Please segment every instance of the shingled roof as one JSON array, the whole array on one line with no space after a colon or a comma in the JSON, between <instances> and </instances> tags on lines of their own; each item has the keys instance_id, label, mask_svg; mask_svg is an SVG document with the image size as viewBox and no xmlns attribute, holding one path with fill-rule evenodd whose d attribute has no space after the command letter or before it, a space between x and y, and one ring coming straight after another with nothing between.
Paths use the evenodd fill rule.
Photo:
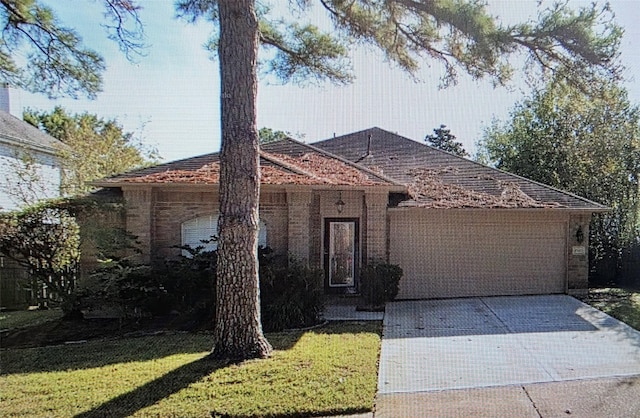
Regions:
<instances>
[{"instance_id":1,"label":"shingled roof","mask_svg":"<svg viewBox=\"0 0 640 418\"><path fill-rule=\"evenodd\" d=\"M4 111L0 110L0 141L14 145L44 152L55 154L60 148L65 146L63 143L26 122L23 121Z\"/></svg>"},{"instance_id":2,"label":"shingled roof","mask_svg":"<svg viewBox=\"0 0 640 418\"><path fill-rule=\"evenodd\" d=\"M314 146L368 168L407 186L411 199L401 203L401 206L413 206L437 208L563 208L596 211L608 210L605 206L537 182L480 164L412 140L388 131L376 127L314 143Z\"/></svg>"},{"instance_id":3,"label":"shingled roof","mask_svg":"<svg viewBox=\"0 0 640 418\"><path fill-rule=\"evenodd\" d=\"M281 185L321 185L356 186L399 185L395 182L364 167L304 143L289 138L261 146L260 159L262 184ZM107 187L121 186L127 184L217 184L219 180L219 152L204 155L158 165L129 172L96 182L96 186Z\"/></svg>"}]
</instances>

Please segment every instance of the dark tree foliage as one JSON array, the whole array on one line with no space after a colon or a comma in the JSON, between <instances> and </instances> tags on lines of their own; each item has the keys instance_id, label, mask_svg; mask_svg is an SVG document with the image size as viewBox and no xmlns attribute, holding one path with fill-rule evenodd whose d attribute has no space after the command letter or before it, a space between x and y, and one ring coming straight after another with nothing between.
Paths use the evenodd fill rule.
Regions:
<instances>
[{"instance_id":1,"label":"dark tree foliage","mask_svg":"<svg viewBox=\"0 0 640 418\"><path fill-rule=\"evenodd\" d=\"M434 128L434 135L428 135L424 138L427 144L441 150L463 157L469 156L469 155L461 143L456 141L456 138L445 125L442 125L438 128Z\"/></svg>"}]
</instances>

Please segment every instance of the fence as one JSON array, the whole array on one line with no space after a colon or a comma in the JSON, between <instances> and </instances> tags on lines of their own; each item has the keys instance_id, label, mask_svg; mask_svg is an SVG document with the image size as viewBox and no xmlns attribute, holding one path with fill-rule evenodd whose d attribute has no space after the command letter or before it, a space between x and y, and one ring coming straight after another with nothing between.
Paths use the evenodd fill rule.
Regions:
<instances>
[{"instance_id":1,"label":"fence","mask_svg":"<svg viewBox=\"0 0 640 418\"><path fill-rule=\"evenodd\" d=\"M627 250L624 254L622 260L622 266L620 274L620 283L624 285L636 287L640 288L640 243L637 243Z\"/></svg>"}]
</instances>

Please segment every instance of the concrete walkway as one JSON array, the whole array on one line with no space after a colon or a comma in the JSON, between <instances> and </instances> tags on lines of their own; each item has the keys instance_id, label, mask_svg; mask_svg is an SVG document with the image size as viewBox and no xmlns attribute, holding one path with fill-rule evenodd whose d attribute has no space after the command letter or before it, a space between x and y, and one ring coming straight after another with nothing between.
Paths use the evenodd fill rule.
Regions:
<instances>
[{"instance_id":1,"label":"concrete walkway","mask_svg":"<svg viewBox=\"0 0 640 418\"><path fill-rule=\"evenodd\" d=\"M554 417L605 418L640 418L640 376L635 377L611 378L528 384L521 386L510 386L426 392L379 395L376 404L375 418L427 417L431 418L448 417L508 417L529 418Z\"/></svg>"},{"instance_id":2,"label":"concrete walkway","mask_svg":"<svg viewBox=\"0 0 640 418\"><path fill-rule=\"evenodd\" d=\"M569 296L504 297L398 302L387 304L384 326L375 417L428 416L582 416L640 416L640 332ZM597 413L603 407L606 414Z\"/></svg>"}]
</instances>

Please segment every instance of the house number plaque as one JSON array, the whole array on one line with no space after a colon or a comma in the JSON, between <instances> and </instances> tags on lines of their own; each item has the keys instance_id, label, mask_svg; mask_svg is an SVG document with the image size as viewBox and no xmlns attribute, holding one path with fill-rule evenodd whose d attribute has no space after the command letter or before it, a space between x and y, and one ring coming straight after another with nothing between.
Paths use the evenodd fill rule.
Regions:
<instances>
[{"instance_id":1,"label":"house number plaque","mask_svg":"<svg viewBox=\"0 0 640 418\"><path fill-rule=\"evenodd\" d=\"M573 246L572 249L572 254L575 256L582 256L586 255L586 247L584 246Z\"/></svg>"}]
</instances>

